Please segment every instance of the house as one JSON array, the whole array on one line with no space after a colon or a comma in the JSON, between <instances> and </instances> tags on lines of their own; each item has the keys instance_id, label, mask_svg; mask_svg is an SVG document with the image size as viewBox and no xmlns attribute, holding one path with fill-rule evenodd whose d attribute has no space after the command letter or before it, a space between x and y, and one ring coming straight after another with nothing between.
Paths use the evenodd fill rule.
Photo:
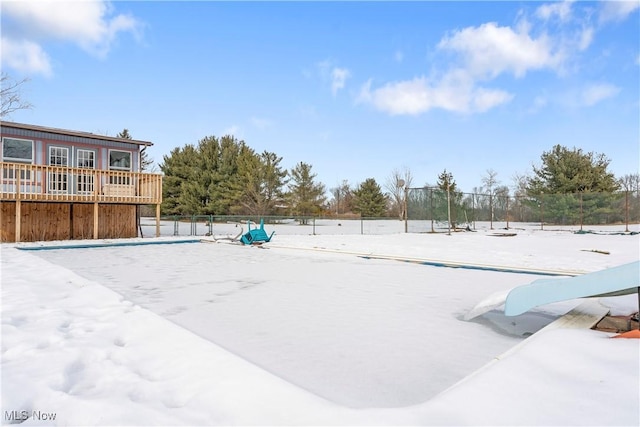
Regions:
<instances>
[{"instance_id":1,"label":"house","mask_svg":"<svg viewBox=\"0 0 640 427\"><path fill-rule=\"evenodd\" d=\"M0 228L1 242L40 241L78 239L127 238L138 236L140 205L156 205L156 235L159 235L160 205L162 201L162 174L140 172L140 155L152 142L99 135L91 133L2 121L0 125Z\"/></svg>"}]
</instances>

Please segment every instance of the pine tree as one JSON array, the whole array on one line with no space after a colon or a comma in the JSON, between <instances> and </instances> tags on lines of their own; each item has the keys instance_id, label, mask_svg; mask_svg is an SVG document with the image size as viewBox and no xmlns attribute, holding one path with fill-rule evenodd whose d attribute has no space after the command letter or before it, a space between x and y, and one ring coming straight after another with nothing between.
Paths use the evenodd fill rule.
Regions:
<instances>
[{"instance_id":1,"label":"pine tree","mask_svg":"<svg viewBox=\"0 0 640 427\"><path fill-rule=\"evenodd\" d=\"M604 192L611 193L619 189L619 184L612 173L607 171L610 161L605 155L591 152L585 153L580 149L574 148L570 150L562 145L556 145L548 152L543 153L541 157L542 166L533 168L534 176L528 181L528 188L529 194L535 195L543 193L550 194L562 194L596 192Z\"/></svg>"},{"instance_id":2,"label":"pine tree","mask_svg":"<svg viewBox=\"0 0 640 427\"><path fill-rule=\"evenodd\" d=\"M354 211L358 213L363 217L382 217L386 215L388 200L387 196L383 194L380 187L373 178L368 178L364 183L360 184L358 188L354 192L355 201L354 204L355 206Z\"/></svg>"},{"instance_id":3,"label":"pine tree","mask_svg":"<svg viewBox=\"0 0 640 427\"><path fill-rule=\"evenodd\" d=\"M149 156L146 150L147 147L144 147L140 152L140 171L148 171L152 169L153 161ZM115 136L119 138L128 139L133 139L129 132L130 131L126 128Z\"/></svg>"},{"instance_id":4,"label":"pine tree","mask_svg":"<svg viewBox=\"0 0 640 427\"><path fill-rule=\"evenodd\" d=\"M275 153L264 151L261 155L252 157L241 163L241 174L246 177L246 188L242 200L242 205L246 208L248 213L257 216L261 216L275 214L277 209L277 205L283 203L283 193L282 188L287 182L286 178L288 174L287 170L283 170L280 164L282 157L278 157Z\"/></svg>"},{"instance_id":5,"label":"pine tree","mask_svg":"<svg viewBox=\"0 0 640 427\"><path fill-rule=\"evenodd\" d=\"M303 162L299 162L290 172L291 180L289 184L289 191L287 195L291 210L294 215L302 216L301 223L306 224L307 220L305 217L317 214L322 211L322 206L326 199L325 194L326 190L324 184L314 182L316 175L311 173L312 166Z\"/></svg>"}]
</instances>

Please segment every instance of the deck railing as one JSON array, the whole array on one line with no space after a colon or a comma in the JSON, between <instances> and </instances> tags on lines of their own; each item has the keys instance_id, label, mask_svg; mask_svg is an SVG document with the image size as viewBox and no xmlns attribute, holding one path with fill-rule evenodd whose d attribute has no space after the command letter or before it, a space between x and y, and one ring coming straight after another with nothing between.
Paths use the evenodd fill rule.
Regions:
<instances>
[{"instance_id":1,"label":"deck railing","mask_svg":"<svg viewBox=\"0 0 640 427\"><path fill-rule=\"evenodd\" d=\"M162 200L162 175L158 174L108 170L101 170L4 162L0 162L0 200L50 201L65 202L87 202L133 204L160 204Z\"/></svg>"}]
</instances>

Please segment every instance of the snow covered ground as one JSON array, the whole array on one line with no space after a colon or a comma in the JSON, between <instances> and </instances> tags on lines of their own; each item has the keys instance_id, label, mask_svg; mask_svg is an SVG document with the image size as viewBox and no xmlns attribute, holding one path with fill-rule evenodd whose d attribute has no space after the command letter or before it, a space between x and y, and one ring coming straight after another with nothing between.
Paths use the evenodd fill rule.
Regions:
<instances>
[{"instance_id":1,"label":"snow covered ground","mask_svg":"<svg viewBox=\"0 0 640 427\"><path fill-rule=\"evenodd\" d=\"M463 321L465 314L486 297L535 280L536 275L428 266L391 259L432 260L532 269L583 272L595 271L640 259L640 235L619 235L620 227L587 227L597 233L576 235L567 229L512 224L517 236L499 237L502 230L479 226L477 232L445 234L404 234L401 222L322 221L304 227L292 222L264 227L277 232L272 242L260 248L220 243L189 243L24 251L16 249L97 242L56 242L1 245L2 313L2 423L77 425L402 425L640 425L640 344L638 340L608 339L612 334L589 330L539 330L579 304L577 300L543 306L522 316L504 317L499 308L473 321ZM615 315L637 312L637 295L600 299ZM161 239L130 239L125 242L171 242L189 235L190 225L175 238L171 222L163 223ZM236 234L245 224L214 224L214 235ZM146 236L154 228L143 223Z\"/></svg>"}]
</instances>

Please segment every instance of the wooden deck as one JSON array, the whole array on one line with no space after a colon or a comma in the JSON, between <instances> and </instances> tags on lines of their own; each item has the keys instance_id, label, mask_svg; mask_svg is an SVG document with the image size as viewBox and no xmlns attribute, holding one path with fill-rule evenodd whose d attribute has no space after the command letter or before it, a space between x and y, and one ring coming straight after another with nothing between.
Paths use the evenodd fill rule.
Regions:
<instances>
[{"instance_id":1,"label":"wooden deck","mask_svg":"<svg viewBox=\"0 0 640 427\"><path fill-rule=\"evenodd\" d=\"M5 201L63 202L80 203L153 204L159 205L162 201L162 174L157 174L62 167L0 162L0 200Z\"/></svg>"}]
</instances>

